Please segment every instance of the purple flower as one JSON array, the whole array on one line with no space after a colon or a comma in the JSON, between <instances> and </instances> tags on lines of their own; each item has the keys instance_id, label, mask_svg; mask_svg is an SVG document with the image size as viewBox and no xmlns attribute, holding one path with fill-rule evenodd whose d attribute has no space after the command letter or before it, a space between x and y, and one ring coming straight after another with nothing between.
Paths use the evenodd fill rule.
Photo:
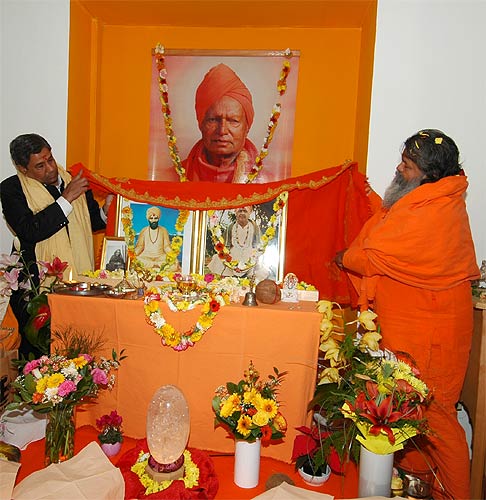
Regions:
<instances>
[{"instance_id":1,"label":"purple flower","mask_svg":"<svg viewBox=\"0 0 486 500\"><path fill-rule=\"evenodd\" d=\"M108 383L108 378L106 374L102 369L98 368L94 368L91 373L93 378L93 382L98 385L107 385Z\"/></svg>"},{"instance_id":2,"label":"purple flower","mask_svg":"<svg viewBox=\"0 0 486 500\"><path fill-rule=\"evenodd\" d=\"M58 395L62 397L64 397L73 392L76 390L76 385L73 381L69 380L66 380L60 384L58 388Z\"/></svg>"}]
</instances>

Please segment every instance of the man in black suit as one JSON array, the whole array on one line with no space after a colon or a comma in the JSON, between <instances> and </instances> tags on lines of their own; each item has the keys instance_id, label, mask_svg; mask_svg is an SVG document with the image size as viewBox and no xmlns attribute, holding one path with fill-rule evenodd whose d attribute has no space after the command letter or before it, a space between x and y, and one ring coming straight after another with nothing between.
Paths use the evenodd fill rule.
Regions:
<instances>
[{"instance_id":1,"label":"man in black suit","mask_svg":"<svg viewBox=\"0 0 486 500\"><path fill-rule=\"evenodd\" d=\"M11 158L17 169L17 174L6 179L0 185L0 196L4 217L14 236L14 248L21 250L23 259L27 266L34 285L39 286L39 271L36 261L51 261L57 256L63 261L67 261L75 274L94 268L92 232L106 228L106 217L113 195L108 195L103 208L100 208L89 188L87 179L81 177L81 172L74 178L57 164L51 152L51 146L44 138L36 134L22 134L10 143ZM24 330L29 318L26 309L25 290L13 291L10 302L14 313L19 323L19 329L22 338L19 351L26 356L30 351L37 355L41 354L25 339Z\"/></svg>"}]
</instances>

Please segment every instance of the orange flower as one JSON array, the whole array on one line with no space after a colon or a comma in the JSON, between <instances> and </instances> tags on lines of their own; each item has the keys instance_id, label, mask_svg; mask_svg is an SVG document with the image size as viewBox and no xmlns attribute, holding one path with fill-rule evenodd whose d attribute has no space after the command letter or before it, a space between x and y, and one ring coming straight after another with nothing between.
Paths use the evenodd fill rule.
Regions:
<instances>
[{"instance_id":1,"label":"orange flower","mask_svg":"<svg viewBox=\"0 0 486 500\"><path fill-rule=\"evenodd\" d=\"M272 435L272 431L270 427L271 426L266 425L261 428L262 437L261 435L261 443L265 445L270 443Z\"/></svg>"}]
</instances>

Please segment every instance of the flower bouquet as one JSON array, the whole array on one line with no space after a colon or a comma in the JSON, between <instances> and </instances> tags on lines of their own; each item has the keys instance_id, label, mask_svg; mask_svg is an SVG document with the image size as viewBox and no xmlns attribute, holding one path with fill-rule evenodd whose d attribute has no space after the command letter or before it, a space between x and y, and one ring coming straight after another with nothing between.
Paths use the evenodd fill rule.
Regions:
<instances>
[{"instance_id":1,"label":"flower bouquet","mask_svg":"<svg viewBox=\"0 0 486 500\"><path fill-rule=\"evenodd\" d=\"M221 424L237 439L252 442L260 438L263 444L269 444L272 439L279 439L284 437L287 427L287 422L279 410L279 403L277 399L277 390L287 372L280 373L277 368L273 368L275 375L269 375L267 382L261 381L259 372L254 367L253 362L250 362L249 369L245 370L244 378L237 383L228 382L225 386L221 386L216 389L216 395L213 399L212 404L216 417L215 425Z\"/></svg>"},{"instance_id":2,"label":"flower bouquet","mask_svg":"<svg viewBox=\"0 0 486 500\"><path fill-rule=\"evenodd\" d=\"M340 429L329 434L324 440L325 450L336 450L342 462L349 458L359 462L359 443L364 443L378 453L388 453L390 449L400 449L407 438L427 429L423 416L423 409L429 401L428 389L418 377L418 372L403 361L398 361L392 352L380 349L381 336L376 325L377 314L363 310L355 320L345 322L343 313L337 304L324 300L316 305L322 314L320 350L323 354L315 395L309 406L309 410L317 411L323 420L331 425L340 421ZM349 326L355 327L349 332Z\"/></svg>"},{"instance_id":3,"label":"flower bouquet","mask_svg":"<svg viewBox=\"0 0 486 500\"><path fill-rule=\"evenodd\" d=\"M118 369L120 362L124 357L121 351L120 358L113 349L111 360L102 357L98 360L90 354L80 353L73 357L61 354L46 355L26 363L21 373L12 384L14 402L9 405L8 410L27 406L38 412L47 414L48 420L46 431L46 465L63 461L73 456L74 450L74 410L75 406L95 398L101 389L111 389L115 381L115 376L111 371Z\"/></svg>"},{"instance_id":4,"label":"flower bouquet","mask_svg":"<svg viewBox=\"0 0 486 500\"><path fill-rule=\"evenodd\" d=\"M277 391L286 372L281 373L274 366L274 375L269 375L267 381L260 380L260 374L255 368L251 360L248 368L244 373L244 378L237 383L228 382L225 386L218 387L212 402L212 406L216 415L215 426L220 424L228 430L235 438L235 450L234 483L243 488L254 488L259 482L260 446L270 444L271 440L283 438L287 429L287 422L279 410L279 403L277 399Z\"/></svg>"},{"instance_id":5,"label":"flower bouquet","mask_svg":"<svg viewBox=\"0 0 486 500\"><path fill-rule=\"evenodd\" d=\"M52 262L39 261L33 265L38 265L39 273L39 284L37 284L28 270L30 266L23 260L21 252L14 252L10 255L2 254L0 258L0 296L10 296L13 291L24 290L27 304L27 311L30 317L25 329L27 340L42 353L48 354L51 339L50 322L51 315L46 294L52 292L57 283L63 278L63 273L68 266L68 262L63 262L56 256Z\"/></svg>"}]
</instances>

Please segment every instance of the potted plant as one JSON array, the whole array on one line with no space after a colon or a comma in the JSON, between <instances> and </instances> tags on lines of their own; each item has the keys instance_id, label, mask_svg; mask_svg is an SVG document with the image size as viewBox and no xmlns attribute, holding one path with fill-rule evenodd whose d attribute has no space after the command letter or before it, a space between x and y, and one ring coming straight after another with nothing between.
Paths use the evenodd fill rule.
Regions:
<instances>
[{"instance_id":1,"label":"potted plant","mask_svg":"<svg viewBox=\"0 0 486 500\"><path fill-rule=\"evenodd\" d=\"M101 432L98 434L98 438L101 444L101 447L107 456L112 456L117 454L121 448L121 444L123 441L122 428L121 428L123 419L116 410L102 416L102 417L96 420L96 425Z\"/></svg>"}]
</instances>

